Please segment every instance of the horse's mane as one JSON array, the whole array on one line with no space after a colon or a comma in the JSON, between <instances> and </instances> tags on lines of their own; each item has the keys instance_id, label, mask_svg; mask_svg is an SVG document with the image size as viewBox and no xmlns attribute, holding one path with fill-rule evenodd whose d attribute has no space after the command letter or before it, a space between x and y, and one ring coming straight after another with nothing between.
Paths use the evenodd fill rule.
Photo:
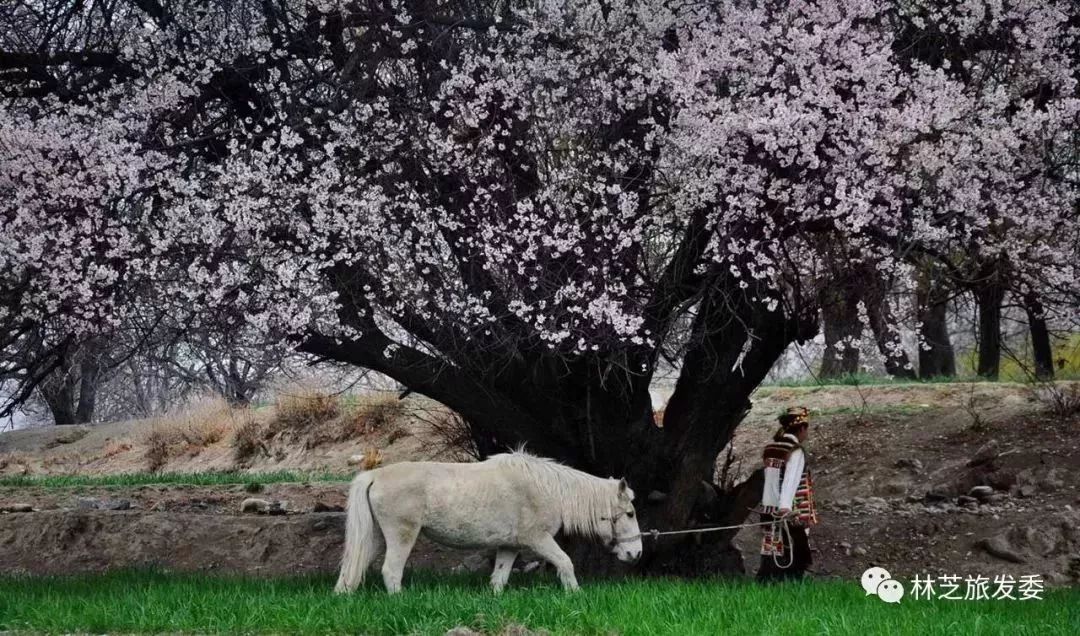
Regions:
<instances>
[{"instance_id":1,"label":"horse's mane","mask_svg":"<svg viewBox=\"0 0 1080 636\"><path fill-rule=\"evenodd\" d=\"M603 537L602 531L608 528L606 520L613 513L612 506L615 491L611 480L600 478L559 463L551 459L534 456L519 448L513 452L491 456L487 461L516 469L526 474L539 490L560 506L564 530L574 534L590 537Z\"/></svg>"}]
</instances>

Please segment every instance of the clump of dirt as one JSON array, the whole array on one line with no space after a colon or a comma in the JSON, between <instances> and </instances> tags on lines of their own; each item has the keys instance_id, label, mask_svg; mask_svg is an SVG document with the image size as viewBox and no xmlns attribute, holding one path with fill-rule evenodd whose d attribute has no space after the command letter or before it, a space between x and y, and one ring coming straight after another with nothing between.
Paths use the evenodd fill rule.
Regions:
<instances>
[{"instance_id":1,"label":"clump of dirt","mask_svg":"<svg viewBox=\"0 0 1080 636\"><path fill-rule=\"evenodd\" d=\"M46 444L46 448L55 448L61 445L74 443L85 437L88 431L84 428L74 428L55 438Z\"/></svg>"}]
</instances>

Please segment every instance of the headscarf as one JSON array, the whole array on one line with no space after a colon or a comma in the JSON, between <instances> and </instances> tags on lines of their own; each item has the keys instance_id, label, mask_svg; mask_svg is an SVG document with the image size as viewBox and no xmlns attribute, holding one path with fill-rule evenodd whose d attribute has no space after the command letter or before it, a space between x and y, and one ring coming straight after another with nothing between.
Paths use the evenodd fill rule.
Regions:
<instances>
[{"instance_id":1,"label":"headscarf","mask_svg":"<svg viewBox=\"0 0 1080 636\"><path fill-rule=\"evenodd\" d=\"M789 407L786 412L779 416L778 420L781 427L774 436L774 439L778 440L786 434L793 434L801 428L809 424L809 412L807 407Z\"/></svg>"}]
</instances>

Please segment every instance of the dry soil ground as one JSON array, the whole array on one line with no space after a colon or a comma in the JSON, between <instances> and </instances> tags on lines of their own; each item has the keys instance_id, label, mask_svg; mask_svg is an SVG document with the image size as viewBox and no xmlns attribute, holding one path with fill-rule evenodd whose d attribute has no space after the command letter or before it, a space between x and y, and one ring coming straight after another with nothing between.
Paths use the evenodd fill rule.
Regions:
<instances>
[{"instance_id":1,"label":"dry soil ground","mask_svg":"<svg viewBox=\"0 0 1080 636\"><path fill-rule=\"evenodd\" d=\"M856 577L870 565L881 565L898 577L956 575L1040 575L1050 584L1075 583L1080 575L1080 419L1054 417L1026 386L1004 384L931 384L853 387L764 388L755 397L755 407L734 441L736 464L744 474L757 466L759 449L773 433L775 415L788 405L805 405L813 411L811 439L807 444L818 490L821 522L812 532L816 576ZM340 549L345 484L312 482L301 484L268 484L256 494L242 486L0 487L0 505L28 504L35 512L0 514L0 571L58 572L152 565L177 569L285 573L334 570ZM89 427L75 431L53 428L0 433L0 474L104 474L146 470L148 431L162 423L130 422ZM313 441L301 436L277 436L238 467L255 472L284 469L349 472L348 457L371 447L380 448L388 462L446 456L423 422L431 406L415 401L392 425L340 441ZM171 451L160 470L175 472L237 469L230 423L224 434ZM480 557L423 545L412 564L438 568L483 567ZM281 515L240 514L241 502L250 496L283 503ZM751 570L756 566L757 531L747 528L735 538Z\"/></svg>"}]
</instances>

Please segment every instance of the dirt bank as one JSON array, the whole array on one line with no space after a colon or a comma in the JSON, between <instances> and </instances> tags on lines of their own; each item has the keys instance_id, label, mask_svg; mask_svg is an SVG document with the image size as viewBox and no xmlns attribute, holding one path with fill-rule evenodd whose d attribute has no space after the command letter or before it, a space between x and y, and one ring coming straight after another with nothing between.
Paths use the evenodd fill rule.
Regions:
<instances>
[{"instance_id":1,"label":"dirt bank","mask_svg":"<svg viewBox=\"0 0 1080 636\"><path fill-rule=\"evenodd\" d=\"M0 515L0 570L7 572L56 573L99 571L114 568L152 567L194 571L202 570L277 575L333 571L340 556L345 516L340 513L319 513L291 516L232 516L136 511L56 511Z\"/></svg>"},{"instance_id":2,"label":"dirt bank","mask_svg":"<svg viewBox=\"0 0 1080 636\"><path fill-rule=\"evenodd\" d=\"M813 410L811 438L807 445L818 489L822 523L812 531L816 576L856 577L870 565L882 565L901 578L923 575L1040 575L1053 585L1080 581L1080 419L1048 416L1043 405L1023 386L986 384L778 389L760 391L754 411L735 437L735 472L745 474L758 465L760 448L773 432L775 414L789 404L804 404ZM311 484L269 484L254 495L241 486L146 486L123 488L0 488L0 508L18 505L36 512L0 514L0 570L55 572L149 565L188 570L213 570L257 573L334 572L341 547L341 516L325 512L345 504L344 483ZM140 439L131 423L96 427L72 442L56 443L68 431L52 429L0 434L0 450L21 455L32 472L67 472L61 464L47 462L55 452L77 452L93 459L94 472L118 472L125 461L99 455L111 444ZM407 434L390 442L386 433L311 447L302 440L281 440L284 460L266 455L245 470L254 472L281 467L348 470L344 458L368 444L388 443L388 461L428 458L432 446L419 422L403 422ZM476 555L422 545L410 566L484 568ZM169 470L194 470L214 456L225 466L229 447L212 444L195 458L173 457ZM241 501L252 496L280 503L281 517L240 514ZM752 573L757 564L757 532L746 529L735 538Z\"/></svg>"}]
</instances>

